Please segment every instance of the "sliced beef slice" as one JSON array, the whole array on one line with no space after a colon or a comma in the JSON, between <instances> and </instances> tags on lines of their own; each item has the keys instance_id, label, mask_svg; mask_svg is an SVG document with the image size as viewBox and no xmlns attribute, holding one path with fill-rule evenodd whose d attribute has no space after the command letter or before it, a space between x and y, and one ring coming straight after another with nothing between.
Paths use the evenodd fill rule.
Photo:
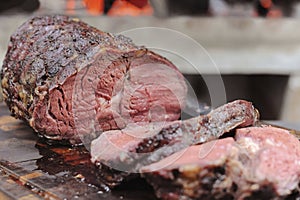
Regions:
<instances>
[{"instance_id":1,"label":"sliced beef slice","mask_svg":"<svg viewBox=\"0 0 300 200\"><path fill-rule=\"evenodd\" d=\"M232 138L227 138L206 143L201 145L191 146L160 161L141 168L143 175L154 188L158 197L165 199L271 199L291 199L299 197L300 169L300 142L286 130L272 127L250 127L248 128L238 129L236 135L236 141Z\"/></svg>"},{"instance_id":2,"label":"sliced beef slice","mask_svg":"<svg viewBox=\"0 0 300 200\"><path fill-rule=\"evenodd\" d=\"M186 85L183 76L170 61L144 48L134 45L130 39L124 36L107 33L96 29L77 19L56 15L54 16L46 16L34 17L21 25L11 37L9 45L0 75L2 80L4 98L11 111L12 115L29 123L34 130L48 138L56 140L69 140L74 143L80 143L84 137L91 138L96 137L92 134L108 130L125 128L127 123L177 120L185 103Z\"/></svg>"},{"instance_id":3,"label":"sliced beef slice","mask_svg":"<svg viewBox=\"0 0 300 200\"><path fill-rule=\"evenodd\" d=\"M198 144L213 140L230 131L237 127L243 127L253 125L257 119L257 112L250 102L239 100L226 104L212 111L207 115L200 116L182 121L177 121L165 123L153 123L146 125L137 125L129 126L122 130L109 131L105 132L92 142L91 151L92 161L96 163L101 163L121 171L134 172L138 172L140 167L158 161L163 158L181 150L193 144Z\"/></svg>"}]
</instances>

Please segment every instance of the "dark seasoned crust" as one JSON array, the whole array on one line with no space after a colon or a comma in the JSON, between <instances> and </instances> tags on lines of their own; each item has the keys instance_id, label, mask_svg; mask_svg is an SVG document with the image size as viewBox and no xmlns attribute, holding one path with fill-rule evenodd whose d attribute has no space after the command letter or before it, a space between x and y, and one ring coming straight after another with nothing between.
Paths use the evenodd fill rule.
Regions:
<instances>
[{"instance_id":1,"label":"dark seasoned crust","mask_svg":"<svg viewBox=\"0 0 300 200\"><path fill-rule=\"evenodd\" d=\"M57 15L34 17L26 22L12 35L1 73L4 98L14 117L22 119L27 122L40 134L50 139L57 140L69 140L73 143L81 143L82 138L92 136L107 130L124 128L129 121L160 121L164 115L153 115L149 118L149 113L156 106L164 108L166 112L164 120L171 121L179 118L181 109L184 105L186 91L186 87L183 76L170 61L142 47L135 46L129 38L100 31L77 19ZM162 69L172 73L160 78ZM145 74L150 74L143 81L141 77ZM160 81L169 79L170 84ZM161 94L169 98L160 98Z\"/></svg>"},{"instance_id":2,"label":"dark seasoned crust","mask_svg":"<svg viewBox=\"0 0 300 200\"><path fill-rule=\"evenodd\" d=\"M210 166L212 167L193 169L198 170L198 174L193 177L187 177L181 172L176 169L170 172L169 176L172 176L172 179L163 178L161 175L154 173L150 175L144 174L146 178L152 185L156 191L156 195L162 199L173 200L184 199L182 200L202 199L213 200L217 199L226 200L233 200L234 196L233 194L237 186L234 184L230 185L230 188L224 188L224 190L217 188L217 185L223 184L227 181L225 171L225 166L216 167Z\"/></svg>"}]
</instances>

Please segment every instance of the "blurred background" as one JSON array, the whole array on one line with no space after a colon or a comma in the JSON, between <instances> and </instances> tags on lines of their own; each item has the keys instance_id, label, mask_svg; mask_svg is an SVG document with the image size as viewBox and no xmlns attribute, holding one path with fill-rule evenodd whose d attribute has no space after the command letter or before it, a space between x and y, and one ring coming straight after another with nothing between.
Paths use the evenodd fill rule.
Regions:
<instances>
[{"instance_id":1,"label":"blurred background","mask_svg":"<svg viewBox=\"0 0 300 200\"><path fill-rule=\"evenodd\" d=\"M64 14L74 16L104 31L118 33L134 28L147 27L159 27L172 29L187 35L203 46L207 51L220 71L225 87L228 101L240 98L252 101L261 112L262 118L268 120L281 120L287 122L300 122L300 0L183 0L56 0L0 0L0 67L5 55L10 36L16 28L30 17L35 15L54 14ZM170 58L180 69L195 90L199 102L210 104L210 100L206 84L204 79L214 79L218 74L213 71L205 58L200 56L196 64L197 71L182 64L175 58ZM185 46L177 47L189 55L194 55L193 50ZM158 42L163 38L157 38Z\"/></svg>"}]
</instances>

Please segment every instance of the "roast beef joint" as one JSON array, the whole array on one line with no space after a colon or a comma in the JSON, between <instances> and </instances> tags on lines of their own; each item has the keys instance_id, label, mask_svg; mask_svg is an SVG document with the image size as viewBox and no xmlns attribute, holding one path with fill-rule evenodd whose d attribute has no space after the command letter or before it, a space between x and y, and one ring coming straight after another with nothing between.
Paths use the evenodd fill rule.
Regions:
<instances>
[{"instance_id":1,"label":"roast beef joint","mask_svg":"<svg viewBox=\"0 0 300 200\"><path fill-rule=\"evenodd\" d=\"M286 129L263 125L259 120L259 113L252 103L244 100L236 100L212 109L208 114L196 116L185 120L180 119L181 113L185 106L187 95L187 87L184 77L172 62L144 47L135 45L130 38L101 31L77 19L59 15L33 17L20 26L11 37L0 75L4 99L13 116L26 122L36 132L47 140L64 141L77 145L84 143L90 151L92 163L97 167L97 178L112 188L136 177L143 178L152 186L157 198L169 200L217 199L299 199L300 183L300 141Z\"/></svg>"},{"instance_id":2,"label":"roast beef joint","mask_svg":"<svg viewBox=\"0 0 300 200\"><path fill-rule=\"evenodd\" d=\"M185 103L187 88L183 76L173 64L165 58L144 48L134 45L130 39L121 35L115 35L98 30L78 20L64 16L44 16L32 18L19 27L17 31L12 35L2 68L1 75L4 99L14 116L25 121L38 133L52 140L68 140L72 143L81 143L83 137L109 130L124 128L128 123L143 122L168 121L177 120Z\"/></svg>"}]
</instances>

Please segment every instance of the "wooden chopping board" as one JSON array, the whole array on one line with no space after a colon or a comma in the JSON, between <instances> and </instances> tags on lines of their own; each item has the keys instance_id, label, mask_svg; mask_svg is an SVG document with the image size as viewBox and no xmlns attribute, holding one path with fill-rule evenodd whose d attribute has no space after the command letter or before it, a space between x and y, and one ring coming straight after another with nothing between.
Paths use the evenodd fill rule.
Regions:
<instances>
[{"instance_id":1,"label":"wooden chopping board","mask_svg":"<svg viewBox=\"0 0 300 200\"><path fill-rule=\"evenodd\" d=\"M83 147L79 147L71 148L67 146L57 145L48 145L36 136L32 129L22 122L11 117L5 103L0 103L0 200L13 199L24 200L47 199L52 199L56 200L63 199L106 199L115 200L119 199L130 200L153 200L155 197L152 188L141 179L135 179L112 191L108 192L108 188L97 178L97 170L90 160L89 152Z\"/></svg>"}]
</instances>

